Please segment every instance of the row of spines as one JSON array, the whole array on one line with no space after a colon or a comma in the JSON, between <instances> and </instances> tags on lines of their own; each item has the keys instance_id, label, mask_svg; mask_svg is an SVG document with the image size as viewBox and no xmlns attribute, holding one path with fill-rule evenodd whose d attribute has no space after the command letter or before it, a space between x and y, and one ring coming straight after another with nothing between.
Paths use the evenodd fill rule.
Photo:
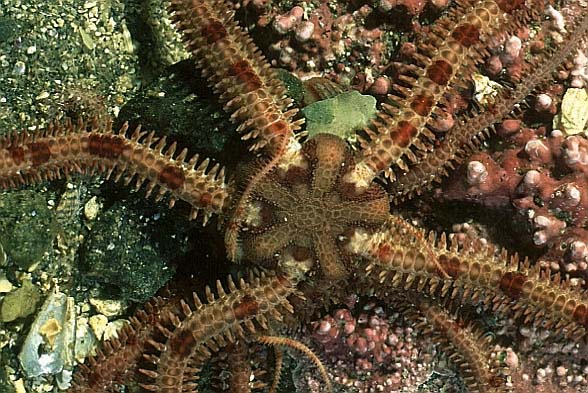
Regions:
<instances>
[{"instance_id":1,"label":"row of spines","mask_svg":"<svg viewBox=\"0 0 588 393\"><path fill-rule=\"evenodd\" d=\"M371 278L367 284L374 290L383 293L390 287L416 290L438 298L457 298L477 302L527 323L533 323L577 339L585 338L588 327L588 295L585 290L571 287L571 281L562 279L559 274L551 275L550 271L532 265L526 260L520 261L517 255L509 255L504 251L497 253L496 249L476 241L463 244L454 239L449 242L444 234L438 238L431 232L427 238L423 232L419 237L414 236L414 228L399 218L392 218L380 231L362 238L362 245L357 245L354 251L371 259L365 270Z\"/></svg>"},{"instance_id":2,"label":"row of spines","mask_svg":"<svg viewBox=\"0 0 588 393\"><path fill-rule=\"evenodd\" d=\"M440 346L441 351L452 361L458 369L469 391L473 393L504 393L508 391L506 377L506 370L500 367L500 363L493 348L491 336L486 334L475 324L466 322L460 315L459 307L454 303L446 301L441 304L421 294L414 296L412 302L406 301L402 308L406 316L417 323L417 328L421 334Z\"/></svg>"},{"instance_id":3,"label":"row of spines","mask_svg":"<svg viewBox=\"0 0 588 393\"><path fill-rule=\"evenodd\" d=\"M192 52L203 75L208 78L216 93L220 95L221 101L225 103L225 109L231 114L231 119L239 125L238 130L245 133L243 139L251 139L255 141L251 148L256 150L267 146L271 149L281 149L276 146L285 143L295 130L299 128L300 122L291 121L297 111L289 108L293 101L286 96L286 89L252 41L234 20L234 13L224 1L208 0L196 3L183 0L173 0L171 4L172 18L178 29L183 33L186 44Z\"/></svg>"},{"instance_id":4,"label":"row of spines","mask_svg":"<svg viewBox=\"0 0 588 393\"><path fill-rule=\"evenodd\" d=\"M156 323L163 317L163 313L168 309L174 310L177 304L166 297L155 297L148 302L145 307L129 319L129 323L119 329L116 336L104 342L101 348L96 350L96 355L88 357L84 363L79 365L72 378L72 385L68 391L70 393L105 393L113 390L116 384L123 385L135 379L135 370L142 361L143 354L148 350L147 340L154 335Z\"/></svg>"},{"instance_id":5,"label":"row of spines","mask_svg":"<svg viewBox=\"0 0 588 393\"><path fill-rule=\"evenodd\" d=\"M403 174L399 176L393 186L393 200L397 203L405 199L418 195L430 188L434 182L439 182L447 173L447 169L452 169L463 161L467 155L477 148L486 137L495 130L493 124L509 115L516 116L519 109L515 105L522 101L538 87L550 79L551 74L564 59L569 57L575 50L583 44L588 27L588 16L577 18L569 29L568 37L579 37L566 40L564 44L535 56L524 70L524 74L513 89L504 88L484 112L480 113L474 111L447 132L444 138L433 151L423 155Z\"/></svg>"},{"instance_id":6,"label":"row of spines","mask_svg":"<svg viewBox=\"0 0 588 393\"><path fill-rule=\"evenodd\" d=\"M109 340L74 373L70 393L103 393L114 391L116 385L124 385L134 381L148 391L163 391L196 392L199 371L203 363L221 348L238 340L255 340L254 336L268 329L269 321L280 320L283 312L293 312L287 298L296 291L286 278L255 273L249 276L248 283L241 279L238 287L229 276L226 293L219 280L216 284L217 298L208 286L205 290L206 302L202 302L194 292L190 301L166 297L155 297L145 305L145 309L136 313L125 326L118 331L117 337ZM195 342L187 334L198 334L204 328L208 335ZM196 332L181 330L187 324L195 328ZM241 318L235 321L235 312L240 313ZM143 379L138 377L137 370L143 375ZM251 305L257 301L257 306Z\"/></svg>"},{"instance_id":7,"label":"row of spines","mask_svg":"<svg viewBox=\"0 0 588 393\"><path fill-rule=\"evenodd\" d=\"M404 171L408 168L407 164L416 160L415 151L425 152L431 149L435 136L430 130L433 119L442 113L447 105L448 94L453 94L464 84L464 80L487 53L485 47L489 38L501 32L501 29L515 29L520 13L527 14L518 8L512 9L502 1L482 1L464 0L458 2L449 14L439 19L432 28L430 33L417 46L416 52L412 56L415 64L405 65L398 78L400 84L394 85L398 94L390 96L394 105L384 104L370 127L365 129L360 138L363 157L349 179L357 184L368 183L378 174L383 173L393 180L395 176L390 165L395 165ZM508 14L503 8L509 8Z\"/></svg>"},{"instance_id":8,"label":"row of spines","mask_svg":"<svg viewBox=\"0 0 588 393\"><path fill-rule=\"evenodd\" d=\"M45 130L35 133L15 133L0 140L0 188L11 188L58 178L68 177L73 173L92 174L98 172L117 181L122 180L126 185L136 178L136 189L146 183L146 191L148 196L159 186L155 200L160 200L165 194L170 194L169 205L173 206L177 199L182 199L192 206L191 218L195 218L199 210L203 211L205 221L213 214L221 213L229 196L225 183L224 169L217 164L210 166L210 159L201 159L197 154L187 160L187 148L176 155L177 143L168 144L166 137L157 137L154 132L147 133L138 127L132 131L128 131L128 124L124 124L117 132L113 131L110 123L100 124L94 121L88 122L80 121L76 123L67 120L61 123L51 123Z\"/></svg>"},{"instance_id":9,"label":"row of spines","mask_svg":"<svg viewBox=\"0 0 588 393\"><path fill-rule=\"evenodd\" d=\"M196 59L198 65L224 103L226 111L231 113L231 120L238 124L238 130L244 133L243 139L253 140L252 149L257 150L263 149L262 162L257 172L251 175L246 186L241 190L238 198L234 199L230 211L230 219L226 225L225 243L229 257L232 261L238 261L240 257L239 250L241 240L239 236L246 208L251 199L251 194L260 180L266 176L276 167L288 148L294 142L294 132L300 128L302 120L292 120L298 111L289 108L292 102L286 95L286 89L250 39L234 20L234 13L223 0L207 0L196 2L181 0L175 0L171 2L172 17L178 28L184 35L184 40Z\"/></svg>"},{"instance_id":10,"label":"row of spines","mask_svg":"<svg viewBox=\"0 0 588 393\"><path fill-rule=\"evenodd\" d=\"M218 280L216 289L217 299L210 288L206 289L207 303L202 303L198 296L194 295L192 307L185 302L181 302L181 312L167 315L166 323L158 323L156 327L160 334L159 339L148 342L156 352L146 357L150 367L138 370L150 380L140 385L146 390L156 392L170 391L185 392L195 392L197 388L194 378L194 370L198 369L202 363L227 345L243 340L250 340L261 331L267 331L273 321L281 321L283 312L293 312L292 308L287 298L296 292L291 283L284 277L267 277L263 275L250 279L250 283L240 280L238 288L229 277L226 292Z\"/></svg>"}]
</instances>

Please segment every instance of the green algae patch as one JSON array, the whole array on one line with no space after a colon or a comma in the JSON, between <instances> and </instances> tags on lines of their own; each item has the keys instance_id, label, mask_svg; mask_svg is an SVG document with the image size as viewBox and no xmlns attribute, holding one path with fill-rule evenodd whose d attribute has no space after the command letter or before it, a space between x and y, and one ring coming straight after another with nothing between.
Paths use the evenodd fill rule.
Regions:
<instances>
[{"instance_id":1,"label":"green algae patch","mask_svg":"<svg viewBox=\"0 0 588 393\"><path fill-rule=\"evenodd\" d=\"M337 135L344 139L348 139L354 136L355 131L365 128L370 120L374 117L377 111L376 106L376 99L371 96L362 95L356 91L352 91L343 93L333 98L320 101L307 106L302 111L306 119L306 129L311 137L319 133L328 133Z\"/></svg>"},{"instance_id":2,"label":"green algae patch","mask_svg":"<svg viewBox=\"0 0 588 393\"><path fill-rule=\"evenodd\" d=\"M20 318L26 317L34 313L40 299L40 293L37 287L27 280L23 282L22 287L6 295L0 306L0 320L5 323L14 321Z\"/></svg>"},{"instance_id":3,"label":"green algae patch","mask_svg":"<svg viewBox=\"0 0 588 393\"><path fill-rule=\"evenodd\" d=\"M48 207L47 196L40 193L35 190L22 190L3 195L0 199L0 243L10 258L23 270L32 270L41 260L44 253L49 251L57 233L55 220L53 212Z\"/></svg>"},{"instance_id":4,"label":"green algae patch","mask_svg":"<svg viewBox=\"0 0 588 393\"><path fill-rule=\"evenodd\" d=\"M279 69L275 69L277 77L283 82L288 92L288 96L293 99L298 106L302 106L303 101L305 92L304 86L301 80L291 73L283 69L277 68Z\"/></svg>"}]
</instances>

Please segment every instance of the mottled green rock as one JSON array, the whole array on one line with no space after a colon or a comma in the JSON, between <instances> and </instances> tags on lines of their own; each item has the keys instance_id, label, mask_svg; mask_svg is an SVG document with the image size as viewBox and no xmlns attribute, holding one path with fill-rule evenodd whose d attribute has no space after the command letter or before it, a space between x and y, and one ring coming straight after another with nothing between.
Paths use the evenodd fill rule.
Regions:
<instances>
[{"instance_id":1,"label":"mottled green rock","mask_svg":"<svg viewBox=\"0 0 588 393\"><path fill-rule=\"evenodd\" d=\"M40 193L32 189L9 193L0 197L0 243L10 258L22 269L28 270L38 263L45 252L50 249L57 232L53 213L47 206L48 195Z\"/></svg>"},{"instance_id":2,"label":"mottled green rock","mask_svg":"<svg viewBox=\"0 0 588 393\"><path fill-rule=\"evenodd\" d=\"M286 87L288 91L288 96L292 98L295 102L297 106L301 106L303 101L304 95L304 86L301 80L291 73L286 70L282 69L276 69L277 77L283 82Z\"/></svg>"},{"instance_id":3,"label":"mottled green rock","mask_svg":"<svg viewBox=\"0 0 588 393\"><path fill-rule=\"evenodd\" d=\"M352 91L343 93L333 98L316 102L301 110L306 118L306 129L311 137L319 133L329 133L337 135L345 139L353 136L355 131L363 128L367 125L369 120L375 116L376 112L376 101L375 97L362 95L356 91Z\"/></svg>"},{"instance_id":4,"label":"mottled green rock","mask_svg":"<svg viewBox=\"0 0 588 393\"><path fill-rule=\"evenodd\" d=\"M105 212L101 214L94 224L86 242L82 248L82 258L80 263L81 276L82 280L93 280L99 282L106 291L102 296L109 296L131 301L142 302L149 298L171 278L173 271L167 264L165 256L161 254L161 247L144 231L147 224L142 217L137 217L135 211L117 203ZM159 234L161 240L169 239L169 235L162 228Z\"/></svg>"},{"instance_id":5,"label":"mottled green rock","mask_svg":"<svg viewBox=\"0 0 588 393\"><path fill-rule=\"evenodd\" d=\"M203 156L218 160L223 155L223 164L228 164L224 156L230 157L234 160L241 157L245 152L243 145L240 141L240 135L236 131L236 126L230 122L229 117L218 102L204 79L194 76L195 64L191 61L184 61L167 68L151 83L142 88L135 97L122 107L117 120L116 128L120 127L124 121L129 121L132 127L141 124L143 130L155 131L159 135L166 135L178 143L180 148L188 147L191 154L197 153Z\"/></svg>"},{"instance_id":6,"label":"mottled green rock","mask_svg":"<svg viewBox=\"0 0 588 393\"><path fill-rule=\"evenodd\" d=\"M22 287L6 295L0 306L0 320L3 322L11 322L20 318L26 317L35 312L40 298L40 293L37 287L29 281L24 281Z\"/></svg>"}]
</instances>

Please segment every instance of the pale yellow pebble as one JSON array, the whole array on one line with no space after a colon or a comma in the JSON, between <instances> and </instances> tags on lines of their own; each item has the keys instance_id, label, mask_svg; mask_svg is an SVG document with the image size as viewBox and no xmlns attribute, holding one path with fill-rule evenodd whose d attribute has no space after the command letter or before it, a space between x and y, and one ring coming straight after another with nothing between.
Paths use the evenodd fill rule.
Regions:
<instances>
[{"instance_id":1,"label":"pale yellow pebble","mask_svg":"<svg viewBox=\"0 0 588 393\"><path fill-rule=\"evenodd\" d=\"M99 314L98 314L89 318L89 324L97 339L100 340L102 337L107 327L108 323L108 319L105 315Z\"/></svg>"},{"instance_id":2,"label":"pale yellow pebble","mask_svg":"<svg viewBox=\"0 0 588 393\"><path fill-rule=\"evenodd\" d=\"M0 293L7 293L12 291L14 287L10 281L3 276L0 276Z\"/></svg>"},{"instance_id":3,"label":"pale yellow pebble","mask_svg":"<svg viewBox=\"0 0 588 393\"><path fill-rule=\"evenodd\" d=\"M84 215L87 220L92 221L96 218L98 214L102 207L102 204L97 200L96 196L93 196L84 206Z\"/></svg>"},{"instance_id":4,"label":"pale yellow pebble","mask_svg":"<svg viewBox=\"0 0 588 393\"><path fill-rule=\"evenodd\" d=\"M90 298L89 302L99 313L103 314L108 317L119 315L123 312L126 306L122 301L118 300L102 299Z\"/></svg>"},{"instance_id":5,"label":"pale yellow pebble","mask_svg":"<svg viewBox=\"0 0 588 393\"><path fill-rule=\"evenodd\" d=\"M15 389L16 393L27 393L25 388L23 379L22 378L13 382Z\"/></svg>"},{"instance_id":6,"label":"pale yellow pebble","mask_svg":"<svg viewBox=\"0 0 588 393\"><path fill-rule=\"evenodd\" d=\"M584 88L569 88L564 95L561 105L561 110L560 115L556 116L553 121L554 129L560 129L566 135L572 135L584 133L588 119L588 94Z\"/></svg>"}]
</instances>

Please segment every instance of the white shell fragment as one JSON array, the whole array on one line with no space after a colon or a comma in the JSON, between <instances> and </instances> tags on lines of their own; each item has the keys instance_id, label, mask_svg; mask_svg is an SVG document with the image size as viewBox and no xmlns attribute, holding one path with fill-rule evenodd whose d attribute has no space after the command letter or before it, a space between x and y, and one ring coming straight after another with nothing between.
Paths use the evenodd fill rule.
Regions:
<instances>
[{"instance_id":1,"label":"white shell fragment","mask_svg":"<svg viewBox=\"0 0 588 393\"><path fill-rule=\"evenodd\" d=\"M500 85L484 75L477 73L472 74L472 79L474 83L474 91L475 89L474 97L477 102L482 105L487 105L493 103L500 89Z\"/></svg>"},{"instance_id":2,"label":"white shell fragment","mask_svg":"<svg viewBox=\"0 0 588 393\"><path fill-rule=\"evenodd\" d=\"M73 344L75 337L75 318L74 299L60 292L53 292L46 300L33 323L19 355L20 361L23 369L29 377L35 377L45 374L59 374L65 369L71 369L73 365Z\"/></svg>"}]
</instances>

